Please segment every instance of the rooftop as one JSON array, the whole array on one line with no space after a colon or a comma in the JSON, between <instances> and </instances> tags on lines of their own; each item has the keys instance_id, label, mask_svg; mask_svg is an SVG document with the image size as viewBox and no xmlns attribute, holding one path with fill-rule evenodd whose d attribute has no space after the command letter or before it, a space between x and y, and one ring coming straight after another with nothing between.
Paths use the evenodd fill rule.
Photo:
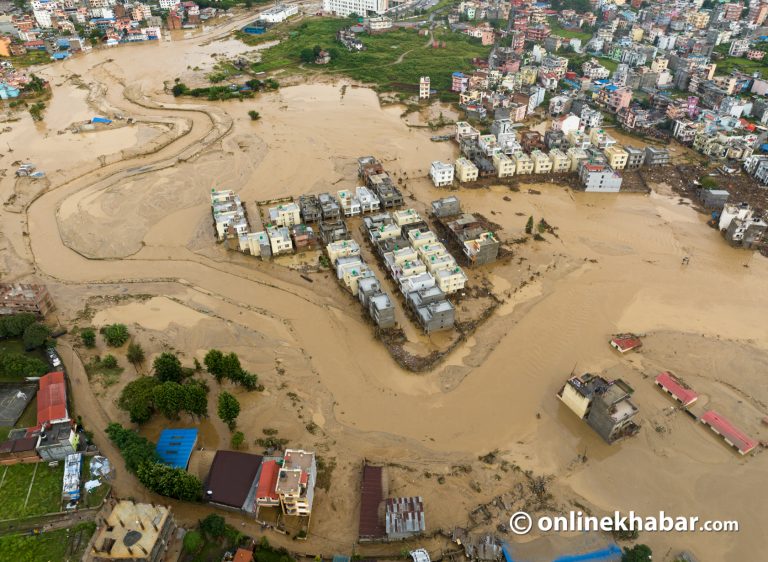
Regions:
<instances>
[{"instance_id":1,"label":"rooftop","mask_svg":"<svg viewBox=\"0 0 768 562\"><path fill-rule=\"evenodd\" d=\"M729 421L714 410L710 410L701 416L700 420L711 427L729 443L733 445L742 455L749 453L757 446L757 442L749 437L736 427Z\"/></svg>"},{"instance_id":2,"label":"rooftop","mask_svg":"<svg viewBox=\"0 0 768 562\"><path fill-rule=\"evenodd\" d=\"M152 552L160 532L164 527L170 515L170 510L164 506L132 502L128 500L124 500L117 503L98 532L93 544L95 556L105 556L109 558L130 560L144 556Z\"/></svg>"},{"instance_id":3,"label":"rooftop","mask_svg":"<svg viewBox=\"0 0 768 562\"><path fill-rule=\"evenodd\" d=\"M37 422L39 426L50 421L68 419L66 385L63 372L53 372L47 374L40 378L39 383L39 390L37 396Z\"/></svg>"},{"instance_id":4,"label":"rooftop","mask_svg":"<svg viewBox=\"0 0 768 562\"><path fill-rule=\"evenodd\" d=\"M179 468L186 469L188 465L190 456L197 442L198 430L193 428L187 428L185 429L165 429L161 433L156 446L156 451L161 461L165 464L174 468Z\"/></svg>"},{"instance_id":5,"label":"rooftop","mask_svg":"<svg viewBox=\"0 0 768 562\"><path fill-rule=\"evenodd\" d=\"M262 461L262 456L241 452L220 450L216 453L207 478L204 489L204 496L207 501L241 509L245 503Z\"/></svg>"}]
</instances>

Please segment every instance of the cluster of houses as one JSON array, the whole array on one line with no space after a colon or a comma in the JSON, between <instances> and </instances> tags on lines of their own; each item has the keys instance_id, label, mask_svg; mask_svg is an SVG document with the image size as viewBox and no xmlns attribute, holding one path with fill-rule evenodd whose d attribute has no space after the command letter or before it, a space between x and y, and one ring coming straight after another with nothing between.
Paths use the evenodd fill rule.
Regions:
<instances>
[{"instance_id":1,"label":"cluster of houses","mask_svg":"<svg viewBox=\"0 0 768 562\"><path fill-rule=\"evenodd\" d=\"M658 166L668 164L670 160L669 149L649 146L642 149L627 145L623 147L595 121L588 127L590 112L584 111L585 119L572 114L554 119L549 130L543 136L535 131L527 131L518 136L515 125L510 119L494 119L490 134L481 135L478 129L466 122L457 122L455 138L463 155L452 164L436 161L431 163L429 175L436 187L450 186L455 182L468 183L488 176L504 178L520 175L576 172L586 192L618 192L623 181L619 171L627 169L632 170L645 166Z\"/></svg>"},{"instance_id":2,"label":"cluster of houses","mask_svg":"<svg viewBox=\"0 0 768 562\"><path fill-rule=\"evenodd\" d=\"M19 97L24 89L30 82L31 78L26 72L17 70L11 62L7 61L0 61L0 100L6 100ZM11 42L9 38L4 37L0 37L0 56L11 56L10 46Z\"/></svg>"},{"instance_id":3,"label":"cluster of houses","mask_svg":"<svg viewBox=\"0 0 768 562\"><path fill-rule=\"evenodd\" d=\"M630 400L634 390L621 379L609 380L597 375L587 373L581 376L571 376L556 395L560 400L609 444L628 436L634 435L641 429L635 419L639 411L637 406ZM690 410L698 398L698 394L680 378L668 371L663 371L654 380L655 385L674 400L678 406L722 438L729 445L742 455L750 454L757 446L758 442L750 437L715 410L708 410L699 415ZM642 347L641 339L633 334L619 334L610 340L610 346L623 354Z\"/></svg>"}]
</instances>

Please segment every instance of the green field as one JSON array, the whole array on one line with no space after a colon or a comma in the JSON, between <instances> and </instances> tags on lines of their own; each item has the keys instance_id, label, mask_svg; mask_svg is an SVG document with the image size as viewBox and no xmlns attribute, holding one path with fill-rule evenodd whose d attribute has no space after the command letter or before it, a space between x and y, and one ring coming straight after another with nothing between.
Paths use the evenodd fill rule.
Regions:
<instances>
[{"instance_id":1,"label":"green field","mask_svg":"<svg viewBox=\"0 0 768 562\"><path fill-rule=\"evenodd\" d=\"M0 467L0 518L4 520L36 516L61 511L63 463L56 467L52 468L45 463L19 464ZM34 484L30 488L34 475Z\"/></svg>"},{"instance_id":2,"label":"green field","mask_svg":"<svg viewBox=\"0 0 768 562\"><path fill-rule=\"evenodd\" d=\"M730 56L723 59L714 61L717 66L716 71L718 75L726 75L735 69L749 74L756 71L760 71L764 73L768 73L768 57L762 61L755 61L740 57L730 57Z\"/></svg>"},{"instance_id":3,"label":"green field","mask_svg":"<svg viewBox=\"0 0 768 562\"><path fill-rule=\"evenodd\" d=\"M73 528L47 532L36 535L16 535L0 537L0 560L18 562L52 562L79 561L83 554L96 527L94 522L81 523Z\"/></svg>"},{"instance_id":4,"label":"green field","mask_svg":"<svg viewBox=\"0 0 768 562\"><path fill-rule=\"evenodd\" d=\"M20 68L40 64L46 64L51 62L51 56L45 51L30 51L23 55L9 57L8 59L16 68Z\"/></svg>"},{"instance_id":5,"label":"green field","mask_svg":"<svg viewBox=\"0 0 768 562\"><path fill-rule=\"evenodd\" d=\"M581 39L582 43L584 44L591 39L592 35L591 32L566 30L558 23L557 18L549 18L549 24L552 34L569 39L574 38Z\"/></svg>"},{"instance_id":6,"label":"green field","mask_svg":"<svg viewBox=\"0 0 768 562\"><path fill-rule=\"evenodd\" d=\"M479 42L464 35L443 31L436 32L435 40L446 43L446 47L434 49L427 45L428 37L421 36L414 30L398 30L372 36L364 34L358 36L367 49L361 52L349 52L334 39L338 30L349 25L349 19L316 18L307 21L272 30L263 36L258 36L257 42L279 39L279 44L264 51L262 62L253 65L253 72L266 72L282 69L312 73L343 74L362 82L375 85L388 90L408 89L401 86L405 84L417 88L420 76L430 75L433 87L439 90L446 90L450 87L451 75L454 71L472 71L471 58L487 56L491 48L481 46ZM302 50L311 49L318 46L331 52L333 60L327 65L303 64L300 59Z\"/></svg>"}]
</instances>

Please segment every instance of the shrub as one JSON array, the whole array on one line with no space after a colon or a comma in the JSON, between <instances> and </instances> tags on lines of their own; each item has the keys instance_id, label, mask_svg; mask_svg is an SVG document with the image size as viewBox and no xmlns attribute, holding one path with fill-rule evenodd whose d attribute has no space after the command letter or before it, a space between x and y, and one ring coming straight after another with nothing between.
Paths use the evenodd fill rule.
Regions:
<instances>
[{"instance_id":1,"label":"shrub","mask_svg":"<svg viewBox=\"0 0 768 562\"><path fill-rule=\"evenodd\" d=\"M125 344L129 338L128 328L123 324L116 323L101 328L100 332L103 336L108 346L113 347L119 347Z\"/></svg>"},{"instance_id":2,"label":"shrub","mask_svg":"<svg viewBox=\"0 0 768 562\"><path fill-rule=\"evenodd\" d=\"M86 348L91 348L95 347L96 337L95 331L91 328L83 328L80 332L80 337L83 344Z\"/></svg>"},{"instance_id":3,"label":"shrub","mask_svg":"<svg viewBox=\"0 0 768 562\"><path fill-rule=\"evenodd\" d=\"M109 369L113 369L118 366L118 362L115 356L111 355L112 354L108 354L103 358L101 360L100 365L105 368Z\"/></svg>"}]
</instances>

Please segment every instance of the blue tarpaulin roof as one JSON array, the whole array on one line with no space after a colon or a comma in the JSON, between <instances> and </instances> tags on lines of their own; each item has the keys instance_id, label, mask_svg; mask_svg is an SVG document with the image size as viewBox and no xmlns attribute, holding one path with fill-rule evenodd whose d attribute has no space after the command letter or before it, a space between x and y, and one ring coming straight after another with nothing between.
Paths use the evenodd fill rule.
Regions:
<instances>
[{"instance_id":1,"label":"blue tarpaulin roof","mask_svg":"<svg viewBox=\"0 0 768 562\"><path fill-rule=\"evenodd\" d=\"M113 121L112 120L102 117L94 117L91 119L91 123L100 123L109 124Z\"/></svg>"},{"instance_id":2,"label":"blue tarpaulin roof","mask_svg":"<svg viewBox=\"0 0 768 562\"><path fill-rule=\"evenodd\" d=\"M186 428L184 429L166 429L162 431L157 444L156 451L162 463L172 467L186 469L189 461L190 456L197 442L198 430L193 428Z\"/></svg>"}]
</instances>

